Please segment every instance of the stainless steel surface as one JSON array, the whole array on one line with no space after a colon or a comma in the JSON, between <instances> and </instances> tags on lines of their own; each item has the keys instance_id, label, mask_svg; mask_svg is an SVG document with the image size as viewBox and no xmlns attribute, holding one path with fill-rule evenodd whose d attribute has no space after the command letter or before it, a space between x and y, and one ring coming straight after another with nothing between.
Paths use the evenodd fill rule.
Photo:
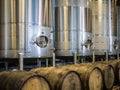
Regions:
<instances>
[{"instance_id":1,"label":"stainless steel surface","mask_svg":"<svg viewBox=\"0 0 120 90\"><path fill-rule=\"evenodd\" d=\"M0 18L0 42L1 40L0 49L0 58L18 58L18 52L24 53L24 58L42 58L51 57L52 55L53 42L53 38L52 19L52 1L50 0L0 0L0 13L1 11Z\"/></svg>"},{"instance_id":2,"label":"stainless steel surface","mask_svg":"<svg viewBox=\"0 0 120 90\"><path fill-rule=\"evenodd\" d=\"M17 51L23 52L24 48L24 28L25 28L24 24L14 23L10 23L6 24L0 24L0 30L1 28L0 33L0 42L1 40L0 47L0 58L16 58L18 57L17 53L19 52Z\"/></svg>"},{"instance_id":3,"label":"stainless steel surface","mask_svg":"<svg viewBox=\"0 0 120 90\"><path fill-rule=\"evenodd\" d=\"M117 7L116 2L117 4L116 0L110 0L112 1L108 3L110 3L109 12L110 16L109 21L110 19L109 24L109 28L110 32L109 30L110 44L110 48L109 52L110 56L112 54L117 54L118 48L118 37L117 24Z\"/></svg>"},{"instance_id":4,"label":"stainless steel surface","mask_svg":"<svg viewBox=\"0 0 120 90\"><path fill-rule=\"evenodd\" d=\"M119 47L118 53L120 53L120 5L118 6L117 7L117 25L118 35Z\"/></svg>"},{"instance_id":5,"label":"stainless steel surface","mask_svg":"<svg viewBox=\"0 0 120 90\"><path fill-rule=\"evenodd\" d=\"M92 26L93 42L93 50L95 50L95 54L100 54L100 55L109 50L109 22L110 24L109 19L110 21L109 7L111 6L109 2L112 0L91 0L92 17Z\"/></svg>"},{"instance_id":6,"label":"stainless steel surface","mask_svg":"<svg viewBox=\"0 0 120 90\"><path fill-rule=\"evenodd\" d=\"M52 57L52 50L51 50L53 47L53 35L52 31L53 33L52 24L52 1L50 0L27 0L27 10L26 14L27 12L26 23L26 35L25 33L26 37L25 45L26 49L25 47L25 53L24 57L27 58L32 58L30 57L37 58L43 58Z\"/></svg>"},{"instance_id":7,"label":"stainless steel surface","mask_svg":"<svg viewBox=\"0 0 120 90\"><path fill-rule=\"evenodd\" d=\"M33 24L33 13L32 15L33 11L33 3L32 1L34 0L26 0L26 24L31 25ZM37 1L38 0L36 0L33 2ZM35 12L35 9L34 10ZM35 14L35 13L34 12L34 14Z\"/></svg>"},{"instance_id":8,"label":"stainless steel surface","mask_svg":"<svg viewBox=\"0 0 120 90\"><path fill-rule=\"evenodd\" d=\"M91 20L92 16L91 14L92 14L90 7L90 3L89 0L80 0L82 1L79 6L78 9L77 13L78 17L77 19L78 21L77 25L78 23L78 32L77 36L78 40L78 55L81 56L92 55L92 47L91 49L92 43L92 18Z\"/></svg>"},{"instance_id":9,"label":"stainless steel surface","mask_svg":"<svg viewBox=\"0 0 120 90\"><path fill-rule=\"evenodd\" d=\"M11 0L0 0L0 14L1 12L0 17L0 23L6 23L10 22L10 12L9 7L10 9L10 3L9 5L10 1Z\"/></svg>"},{"instance_id":10,"label":"stainless steel surface","mask_svg":"<svg viewBox=\"0 0 120 90\"><path fill-rule=\"evenodd\" d=\"M9 2L10 6L11 7L6 8L9 10L10 14L10 22L12 23L16 23L17 22L16 20L17 16L16 18L17 14L16 16L16 10L19 10L17 8L19 7L15 5L17 4L15 3L19 3L15 1L17 0L8 0L10 1L6 1ZM23 3L23 5L24 5L24 4Z\"/></svg>"},{"instance_id":11,"label":"stainless steel surface","mask_svg":"<svg viewBox=\"0 0 120 90\"><path fill-rule=\"evenodd\" d=\"M54 0L54 10L55 16L54 14L55 20L54 19L55 23L55 42L56 52L57 56L73 56L76 51L78 55L83 56L87 55L91 55L91 46L92 42L91 29L92 31L91 24L92 24L91 19L91 12L89 4L89 0L64 0L66 1L60 0Z\"/></svg>"},{"instance_id":12,"label":"stainless steel surface","mask_svg":"<svg viewBox=\"0 0 120 90\"><path fill-rule=\"evenodd\" d=\"M24 21L25 23L25 12L24 14L25 10L25 0L0 0L0 13L1 11L0 18L1 16L0 23L0 42L1 40L0 47L0 58L16 58L18 57L17 53L20 52L24 52L24 37L25 25ZM22 22L18 22L22 20L23 20Z\"/></svg>"},{"instance_id":13,"label":"stainless steel surface","mask_svg":"<svg viewBox=\"0 0 120 90\"><path fill-rule=\"evenodd\" d=\"M16 0L16 9L17 7L16 14L16 21L20 23L24 23L26 19L26 0ZM13 8L12 7L12 9L13 9Z\"/></svg>"},{"instance_id":14,"label":"stainless steel surface","mask_svg":"<svg viewBox=\"0 0 120 90\"><path fill-rule=\"evenodd\" d=\"M78 8L76 4L73 4L73 1L72 3L73 0L69 1L71 0L64 0L66 1L60 0L54 0L55 4L54 2L54 12L55 16L54 14L55 19L54 17L55 25L54 27L55 31L55 41L56 55L59 56L73 56L74 52L77 52L77 18L78 20L77 15L77 8ZM78 0L74 0L74 2L75 3Z\"/></svg>"}]
</instances>

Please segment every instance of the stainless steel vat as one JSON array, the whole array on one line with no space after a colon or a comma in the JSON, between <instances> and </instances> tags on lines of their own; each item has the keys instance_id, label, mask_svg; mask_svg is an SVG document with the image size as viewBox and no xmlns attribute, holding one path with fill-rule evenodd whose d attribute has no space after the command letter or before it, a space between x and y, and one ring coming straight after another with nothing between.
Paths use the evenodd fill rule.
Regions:
<instances>
[{"instance_id":1,"label":"stainless steel vat","mask_svg":"<svg viewBox=\"0 0 120 90\"><path fill-rule=\"evenodd\" d=\"M53 38L52 31L53 33L52 24L52 1L50 0L0 0L0 13L1 11L0 18L0 42L1 40L0 47L0 58L18 58L18 53L20 52L24 53L24 58L44 58L51 57L51 53L53 48Z\"/></svg>"},{"instance_id":2,"label":"stainless steel vat","mask_svg":"<svg viewBox=\"0 0 120 90\"><path fill-rule=\"evenodd\" d=\"M102 54L103 56L104 53L109 51L109 34L110 28L109 30L110 22L110 14L109 9L111 6L111 0L91 0L92 17L92 29L93 39L93 43L92 47L95 52L95 54L100 55Z\"/></svg>"},{"instance_id":3,"label":"stainless steel vat","mask_svg":"<svg viewBox=\"0 0 120 90\"><path fill-rule=\"evenodd\" d=\"M117 1L117 24L118 36L118 42L119 40L118 44L119 42L118 47L118 51L120 54L120 1L118 0Z\"/></svg>"},{"instance_id":4,"label":"stainless steel vat","mask_svg":"<svg viewBox=\"0 0 120 90\"><path fill-rule=\"evenodd\" d=\"M115 54L117 54L118 50L119 46L118 48L118 41L119 43L118 38L117 24L117 3L116 5L117 1L115 0L110 0L112 1L108 3L110 3L111 7L109 7L110 20L109 18L110 22L109 20L109 31L110 29L109 33L110 43L110 48L109 53L110 55Z\"/></svg>"},{"instance_id":5,"label":"stainless steel vat","mask_svg":"<svg viewBox=\"0 0 120 90\"><path fill-rule=\"evenodd\" d=\"M92 47L91 49L92 43L92 18L91 20L92 16L92 13L90 7L90 1L88 0L80 0L80 2L77 13L78 18L77 16L78 23L77 21L78 29L77 27L78 33L77 32L78 44L78 55L81 56L85 56L92 55Z\"/></svg>"},{"instance_id":6,"label":"stainless steel vat","mask_svg":"<svg viewBox=\"0 0 120 90\"><path fill-rule=\"evenodd\" d=\"M55 17L54 19L55 23L54 21L55 25L54 27L55 31L55 43L56 55L59 56L73 56L73 53L77 52L77 18L78 20L77 15L78 17L77 12L79 2L78 1L80 0L54 0L54 17Z\"/></svg>"},{"instance_id":7,"label":"stainless steel vat","mask_svg":"<svg viewBox=\"0 0 120 90\"><path fill-rule=\"evenodd\" d=\"M0 13L1 11L0 18L0 42L1 40L0 47L0 58L17 58L18 56L18 52L24 52L24 38L25 22L25 0L0 0ZM17 14L16 12L17 10ZM22 23L21 21L22 19Z\"/></svg>"},{"instance_id":8,"label":"stainless steel vat","mask_svg":"<svg viewBox=\"0 0 120 90\"><path fill-rule=\"evenodd\" d=\"M27 9L26 14L27 12L26 23L26 32L25 36L26 34L25 49L25 53L24 57L29 58L44 58L51 57L52 53L53 45L53 36L52 19L52 1L50 0L27 0Z\"/></svg>"}]
</instances>

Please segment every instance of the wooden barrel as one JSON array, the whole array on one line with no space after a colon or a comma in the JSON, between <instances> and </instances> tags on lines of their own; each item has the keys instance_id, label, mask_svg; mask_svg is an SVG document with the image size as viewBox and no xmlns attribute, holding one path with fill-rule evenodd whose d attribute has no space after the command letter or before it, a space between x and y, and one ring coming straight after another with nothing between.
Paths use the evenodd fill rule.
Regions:
<instances>
[{"instance_id":1,"label":"wooden barrel","mask_svg":"<svg viewBox=\"0 0 120 90\"><path fill-rule=\"evenodd\" d=\"M1 72L0 75L0 90L51 90L47 80L41 76L39 75L34 74L29 72L21 71L3 71L5 72Z\"/></svg>"},{"instance_id":2,"label":"wooden barrel","mask_svg":"<svg viewBox=\"0 0 120 90\"><path fill-rule=\"evenodd\" d=\"M114 84L115 85L120 83L120 60L111 60L109 61L105 61L105 63L112 65L112 66L114 70L115 79Z\"/></svg>"},{"instance_id":3,"label":"wooden barrel","mask_svg":"<svg viewBox=\"0 0 120 90\"><path fill-rule=\"evenodd\" d=\"M52 88L52 90L82 90L81 87L81 80L79 76L79 74L74 71L66 70L54 67L49 67L47 68L40 68L31 70L31 72L34 72L38 74L43 76L44 77L49 81Z\"/></svg>"},{"instance_id":4,"label":"wooden barrel","mask_svg":"<svg viewBox=\"0 0 120 90\"><path fill-rule=\"evenodd\" d=\"M120 86L118 85L114 85L116 86L113 86L112 90L120 90Z\"/></svg>"},{"instance_id":5,"label":"wooden barrel","mask_svg":"<svg viewBox=\"0 0 120 90\"><path fill-rule=\"evenodd\" d=\"M98 63L94 63L92 64L98 67L102 70L103 78L103 84L104 82L103 88L106 90L111 90L114 84L114 81L115 79L113 66L104 62L100 62Z\"/></svg>"},{"instance_id":6,"label":"wooden barrel","mask_svg":"<svg viewBox=\"0 0 120 90\"><path fill-rule=\"evenodd\" d=\"M103 82L101 70L97 67L95 67L91 64L79 64L81 65L77 64L75 65L70 65L60 67L63 68L65 69L65 68L69 70L73 70L79 73L80 77L81 77L82 83L83 85L82 90L102 90L103 88L103 83L102 85Z\"/></svg>"},{"instance_id":7,"label":"wooden barrel","mask_svg":"<svg viewBox=\"0 0 120 90\"><path fill-rule=\"evenodd\" d=\"M113 66L114 70L115 78L115 84L119 84L120 82L120 60L113 60L109 61L109 64Z\"/></svg>"}]
</instances>

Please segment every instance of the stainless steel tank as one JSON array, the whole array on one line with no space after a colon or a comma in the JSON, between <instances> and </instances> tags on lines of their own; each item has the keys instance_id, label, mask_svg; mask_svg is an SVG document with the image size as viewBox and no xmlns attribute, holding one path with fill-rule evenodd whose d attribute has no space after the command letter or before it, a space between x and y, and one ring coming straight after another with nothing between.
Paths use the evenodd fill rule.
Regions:
<instances>
[{"instance_id":1,"label":"stainless steel tank","mask_svg":"<svg viewBox=\"0 0 120 90\"><path fill-rule=\"evenodd\" d=\"M117 25L118 35L118 39L119 43L118 41L119 45L118 48L118 53L120 53L120 1L118 0L117 1Z\"/></svg>"},{"instance_id":2,"label":"stainless steel tank","mask_svg":"<svg viewBox=\"0 0 120 90\"><path fill-rule=\"evenodd\" d=\"M52 50L50 49L53 49L53 38L52 31L53 33L52 26L52 1L50 0L0 0L0 13L1 11L0 18L0 42L1 40L0 47L0 58L18 58L18 53L20 52L24 53L24 58L37 58L50 57L51 55Z\"/></svg>"},{"instance_id":3,"label":"stainless steel tank","mask_svg":"<svg viewBox=\"0 0 120 90\"><path fill-rule=\"evenodd\" d=\"M109 33L110 43L110 48L109 53L110 55L115 54L117 54L118 50L118 37L117 24L117 3L116 5L117 1L115 0L110 0L112 1L108 3L110 3L109 12L110 15L108 16L110 16L109 21L109 31L110 29Z\"/></svg>"},{"instance_id":4,"label":"stainless steel tank","mask_svg":"<svg viewBox=\"0 0 120 90\"><path fill-rule=\"evenodd\" d=\"M27 12L26 21L26 32L25 36L26 34L25 49L25 57L28 58L44 58L51 57L52 53L53 45L53 36L52 19L52 1L50 0L27 0L27 9L26 14Z\"/></svg>"},{"instance_id":5,"label":"stainless steel tank","mask_svg":"<svg viewBox=\"0 0 120 90\"><path fill-rule=\"evenodd\" d=\"M55 13L54 18L55 16L54 20L55 22L53 23L55 23L54 27L55 31L55 43L56 55L59 56L72 56L74 55L72 54L77 52L77 18L78 20L77 15L78 17L77 13L78 5L79 1L78 3L79 0L54 0L54 15Z\"/></svg>"},{"instance_id":6,"label":"stainless steel tank","mask_svg":"<svg viewBox=\"0 0 120 90\"><path fill-rule=\"evenodd\" d=\"M17 58L18 56L18 52L24 52L24 38L25 22L25 0L0 0L0 13L1 11L0 18L0 42L1 40L0 47L0 58Z\"/></svg>"},{"instance_id":7,"label":"stainless steel tank","mask_svg":"<svg viewBox=\"0 0 120 90\"><path fill-rule=\"evenodd\" d=\"M85 56L92 55L92 47L91 49L92 43L92 21L91 17L92 19L92 14L90 6L90 1L88 0L80 0L79 7L77 9L77 20L78 20L77 24L78 28L77 26L78 34L77 32L78 44L78 55L81 56Z\"/></svg>"},{"instance_id":8,"label":"stainless steel tank","mask_svg":"<svg viewBox=\"0 0 120 90\"><path fill-rule=\"evenodd\" d=\"M92 47L95 52L95 54L99 55L103 55L104 53L109 51L109 30L110 32L109 28L110 20L109 7L111 7L111 3L110 5L111 0L91 0L92 17L92 29L93 43Z\"/></svg>"}]
</instances>

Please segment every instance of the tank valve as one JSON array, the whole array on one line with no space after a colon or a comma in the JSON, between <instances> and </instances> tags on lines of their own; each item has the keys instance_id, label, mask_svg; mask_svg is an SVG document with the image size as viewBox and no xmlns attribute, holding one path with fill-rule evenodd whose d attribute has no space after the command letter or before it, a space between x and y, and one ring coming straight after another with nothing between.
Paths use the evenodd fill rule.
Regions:
<instances>
[{"instance_id":1,"label":"tank valve","mask_svg":"<svg viewBox=\"0 0 120 90\"><path fill-rule=\"evenodd\" d=\"M92 45L92 40L88 38L83 45L82 43L82 46L85 46L89 51Z\"/></svg>"},{"instance_id":2,"label":"tank valve","mask_svg":"<svg viewBox=\"0 0 120 90\"><path fill-rule=\"evenodd\" d=\"M113 47L114 49L118 49L118 43L119 43L117 39L113 42Z\"/></svg>"},{"instance_id":3,"label":"tank valve","mask_svg":"<svg viewBox=\"0 0 120 90\"><path fill-rule=\"evenodd\" d=\"M38 36L36 39L36 41L33 41L32 44L36 44L38 46L42 48L44 48L48 46L48 38L45 36Z\"/></svg>"}]
</instances>

